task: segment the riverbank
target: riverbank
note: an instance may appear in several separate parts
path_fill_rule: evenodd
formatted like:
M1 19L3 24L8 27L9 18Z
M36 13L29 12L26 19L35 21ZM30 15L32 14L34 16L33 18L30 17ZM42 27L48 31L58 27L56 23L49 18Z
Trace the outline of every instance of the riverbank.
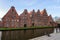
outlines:
M44 26L41 27L39 26L40 27L36 26L38 27L32 26L34 27L27 27L15 28L0 28L0 31L8 31L12 30L10 31L17 30L25 30L36 29L42 29L51 28L55 28L50 26L49 27L47 26L42 27Z
M54 33L50 34L50 37L49 37L46 35L38 37L31 39L29 40L60 40L60 33L58 28L58 32L57 33L55 28L54 30Z

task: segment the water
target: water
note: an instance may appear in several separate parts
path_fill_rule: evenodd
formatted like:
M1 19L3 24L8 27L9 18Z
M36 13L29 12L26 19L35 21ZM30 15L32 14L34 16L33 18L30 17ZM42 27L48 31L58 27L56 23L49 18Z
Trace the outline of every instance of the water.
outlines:
M60 32L60 29L58 28L54 28L54 32L52 33L56 33Z
M14 38L13 40L16 39L17 40L17 39L20 40L21 39L21 40L24 40L24 39L30 39L31 38L37 37L45 34L45 30L46 32L49 32L47 29L21 30L21 31L5 31L3 35L5 35L5 36L3 36L3 40L5 38L5 40L9 39L12 40L12 38ZM56 29L56 28L54 29L54 33L59 32L59 28ZM0 31L0 40L1 40L1 37L2 37L2 32ZM50 32L52 32L52 30L51 30L49 28ZM11 34L9 35L9 34ZM56 30L57 30L57 31ZM6 38L5 37L6 37Z
M56 31L56 28L55 28L53 33L50 34L50 37L49 37L46 35L39 37L34 38L32 39L28 39L31 40L60 40L60 31L58 27Z

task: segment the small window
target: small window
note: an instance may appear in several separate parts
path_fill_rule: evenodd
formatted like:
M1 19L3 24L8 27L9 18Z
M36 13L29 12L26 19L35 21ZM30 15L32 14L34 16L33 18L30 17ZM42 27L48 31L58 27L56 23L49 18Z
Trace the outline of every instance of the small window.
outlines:
M9 24L7 22L6 26L9 27Z
M16 16L10 16L14 19Z
M16 21L19 22L19 20Z
M14 21L12 18L12 23Z
M26 17L23 17L23 20L26 20Z
M11 22L11 25L14 26L15 22Z
M40 16L40 14L37 14L37 16Z
M32 23L32 26L34 26L34 23Z
M32 15L29 16L32 17Z
M25 17L27 16L26 14Z
M25 15L27 14L26 12Z
M9 27L9 22L7 22L5 23L6 27Z
M13 7L12 9L12 13L14 11Z

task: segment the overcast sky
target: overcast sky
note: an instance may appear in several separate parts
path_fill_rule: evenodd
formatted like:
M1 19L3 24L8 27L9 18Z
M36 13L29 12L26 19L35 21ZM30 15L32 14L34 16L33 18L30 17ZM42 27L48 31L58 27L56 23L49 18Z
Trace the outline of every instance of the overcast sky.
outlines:
M44 7L47 11L48 15L50 15L51 13L52 17L58 16L59 18L60 16L60 0L0 0L0 18L2 18L7 12L9 10L11 6L14 6L17 11L17 12L19 15L24 11L22 10L27 9L29 12L33 10L34 8L36 12L39 8L40 10L40 11L44 9Z

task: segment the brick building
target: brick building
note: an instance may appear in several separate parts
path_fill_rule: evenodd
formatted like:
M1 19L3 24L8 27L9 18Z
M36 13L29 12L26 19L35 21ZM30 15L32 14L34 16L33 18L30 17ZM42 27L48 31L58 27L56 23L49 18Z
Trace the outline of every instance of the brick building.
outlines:
M46 11L46 9L45 9L40 12L39 8L37 12L36 13L34 9L30 12L26 11L28 10L26 8L23 13L19 15L18 14L16 11L14 6L12 6L6 14L5 16L4 14L4 18L3 16L1 23L0 21L0 26L4 27L13 28L26 27L39 26L56 26L51 16L51 14L49 17Z
M15 9L16 8L12 6L6 14L2 19L3 25L3 27L10 27L14 28L19 26L19 17Z

